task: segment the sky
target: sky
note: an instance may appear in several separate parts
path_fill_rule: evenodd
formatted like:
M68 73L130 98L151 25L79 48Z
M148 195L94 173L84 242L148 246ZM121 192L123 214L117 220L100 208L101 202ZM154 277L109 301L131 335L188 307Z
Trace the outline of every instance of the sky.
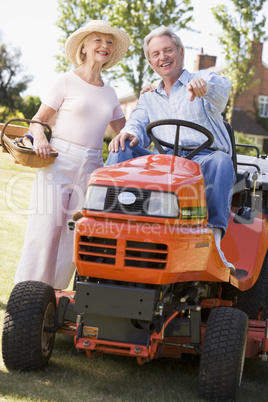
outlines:
M57 4L57 0L0 0L0 35L1 41L11 48L19 48L21 52L20 62L26 74L33 76L33 80L29 85L23 96L29 95L38 96L42 99L46 94L51 84L58 75L55 71L56 65L56 61L55 57L59 52L58 38L62 35L62 31L56 26L56 22L58 15ZM218 40L218 34L221 28L216 22L210 8L223 2L219 0L191 0L194 7L194 23L192 23L192 27L201 33L195 33L184 30L177 32L181 38L185 48L185 68L192 72L196 57L202 47L205 54L217 56L217 66L223 65L224 60ZM124 82L119 81L116 90L119 97L129 94L132 90ZM268 44L266 41L263 48L263 60L268 66ZM268 0L267 0L262 13L268 17ZM266 24L268 32L268 20ZM223 3L228 4L228 0Z

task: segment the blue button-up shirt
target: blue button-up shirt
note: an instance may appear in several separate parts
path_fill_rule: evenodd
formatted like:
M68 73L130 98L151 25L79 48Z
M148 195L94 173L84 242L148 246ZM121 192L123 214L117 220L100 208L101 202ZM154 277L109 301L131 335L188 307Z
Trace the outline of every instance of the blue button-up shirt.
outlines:
M214 142L211 148L221 150L231 155L231 145L228 133L223 122L223 118L221 114L225 109L229 96L231 88L231 82L227 79L215 73L204 70L192 74L184 70L178 80L173 86L169 96L167 94L163 86L163 81L161 81L154 93L149 91L140 96L138 105L133 111L122 132L127 132L138 137L140 146L149 147L150 140L146 133L146 127L151 121L166 119L180 119L196 123L210 130L214 136ZM202 134L195 130L183 127L180 128L180 144L185 146L202 144L207 138ZM201 98L196 97L194 101L190 102L190 93L186 85L193 79L201 78L205 80L207 84L207 93ZM172 126L162 126L153 129L154 135L164 141L174 144L176 127Z

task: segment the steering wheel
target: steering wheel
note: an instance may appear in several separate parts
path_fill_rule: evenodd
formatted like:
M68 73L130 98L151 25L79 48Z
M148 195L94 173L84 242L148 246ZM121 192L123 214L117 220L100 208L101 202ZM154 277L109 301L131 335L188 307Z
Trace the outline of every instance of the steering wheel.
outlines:
M164 151L163 146L170 148L174 150L173 155L176 156L180 156L181 151L192 151L184 158L191 159L200 152L205 149L212 145L214 141L214 136L209 130L198 124L182 120L174 119L165 119L163 120L158 120L148 124L146 128L147 134L151 140L154 144L160 154L166 154L165 149ZM207 139L204 143L200 145L186 146L179 146L179 137L180 127L185 127L193 129L200 132L205 135ZM152 128L164 125L173 125L177 126L175 140L175 144L169 143L162 140L156 138L152 132Z

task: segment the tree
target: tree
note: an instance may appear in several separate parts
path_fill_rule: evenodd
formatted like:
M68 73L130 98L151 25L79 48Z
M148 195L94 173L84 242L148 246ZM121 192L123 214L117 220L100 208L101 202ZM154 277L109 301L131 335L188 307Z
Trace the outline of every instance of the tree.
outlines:
M256 146L254 139L247 135L246 136L242 133L238 132L235 132L235 143L238 144L242 144ZM256 156L256 151L254 148L250 148L241 146L236 146L236 148L237 154L244 155ZM260 154L262 154L264 153L262 149L260 149Z
M23 68L20 63L21 52L17 49L13 49L7 50L7 46L3 43L0 43L0 106L5 107L5 110L9 113L16 110L16 109L20 109L21 101L22 103L21 93L27 89L28 83L32 80L31 76L22 75Z
M188 23L193 20L191 13L193 9L191 5L191 0L101 0L93 0L89 2L82 0L59 0L59 12L60 16L56 25L64 31L64 35L60 40L63 48L65 42L68 36L74 31L92 19L103 19L108 20L111 25L119 28L123 28L128 34L131 40L131 44L126 56L118 65L108 72L108 76L114 80L125 78L133 89L134 93L138 96L142 87L149 78L153 79L153 72L146 61L143 50L143 39L152 29L161 25L170 26L177 30L188 28ZM63 54L58 56L58 62L57 71L66 71L70 65Z
M266 33L264 29L266 20L265 16L260 16L260 13L266 0L230 0L233 5L233 9L230 13L226 5L222 4L211 8L217 22L222 26L222 33L219 37L219 41L222 46L226 62L226 67L224 74L232 83L232 88L226 117L231 125L235 101L238 96L256 83L253 79L254 75L254 66L252 65L253 51L252 44L267 39Z
M18 110L13 110L11 113L10 109L4 106L0 106L0 122L3 123L10 119L16 118L19 119L24 119L25 117L23 113ZM19 122L14 122L14 124L23 126L27 126L27 123L17 121Z
M27 95L23 100L21 104L21 111L27 120L28 119L33 119L31 118L35 115L41 104L41 101L39 97L35 96Z

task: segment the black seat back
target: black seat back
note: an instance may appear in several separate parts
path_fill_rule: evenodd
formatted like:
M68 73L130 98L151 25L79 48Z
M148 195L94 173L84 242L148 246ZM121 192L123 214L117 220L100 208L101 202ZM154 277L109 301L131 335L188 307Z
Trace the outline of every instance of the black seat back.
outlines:
M226 121L224 121L224 123L229 135L232 148L232 159L235 172L236 176L237 174L237 155L236 150L235 139L234 132L230 124Z

